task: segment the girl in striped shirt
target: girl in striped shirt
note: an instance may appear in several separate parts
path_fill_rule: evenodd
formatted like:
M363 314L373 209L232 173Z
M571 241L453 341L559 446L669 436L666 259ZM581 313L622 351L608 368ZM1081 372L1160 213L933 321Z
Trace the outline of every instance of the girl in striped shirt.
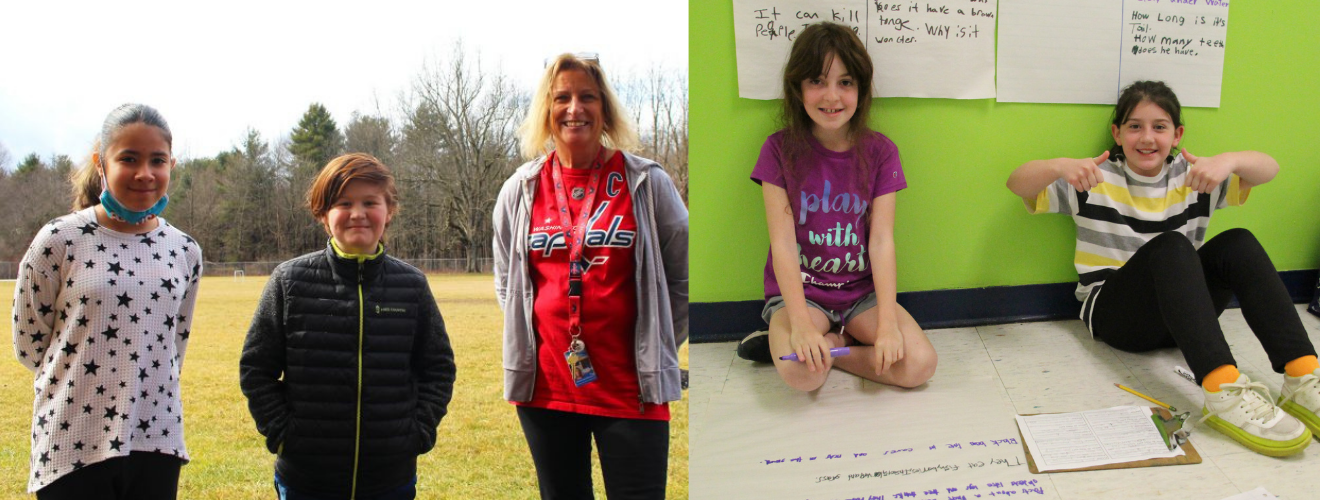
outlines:
M1249 150L1202 157L1176 150L1184 131L1177 96L1163 82L1139 81L1122 90L1110 129L1116 145L1095 158L1035 160L1013 171L1007 187L1022 198L1031 212L1071 214L1077 226L1075 263L1079 277L1077 296L1083 304L1081 317L1094 336L1123 351L1136 352L1178 346L1202 387L1205 399L1202 421L1263 455L1284 456L1301 452L1320 429L1320 363L1286 288L1261 244L1247 229L1229 229L1205 242L1206 227L1214 210L1244 203L1252 187L1272 181L1280 166L1270 155ZM1281 397L1273 400L1267 387L1239 372L1217 318L1236 294L1244 318L1267 352L1274 371L1285 374Z

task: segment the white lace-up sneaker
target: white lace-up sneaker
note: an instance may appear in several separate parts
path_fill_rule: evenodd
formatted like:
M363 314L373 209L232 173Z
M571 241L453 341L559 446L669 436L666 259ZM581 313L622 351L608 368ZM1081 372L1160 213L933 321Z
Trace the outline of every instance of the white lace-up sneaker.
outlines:
M1245 374L1241 374L1235 383L1221 383L1221 391L1215 392L1203 391L1206 400L1201 421L1257 452L1269 456L1282 457L1300 452L1310 444L1312 433L1298 420L1272 403L1268 388L1261 383L1251 382Z
M1308 374L1301 377L1293 377L1285 375L1278 406L1302 422L1315 435L1320 435L1320 416L1316 416L1320 411L1320 369L1316 369L1312 374Z

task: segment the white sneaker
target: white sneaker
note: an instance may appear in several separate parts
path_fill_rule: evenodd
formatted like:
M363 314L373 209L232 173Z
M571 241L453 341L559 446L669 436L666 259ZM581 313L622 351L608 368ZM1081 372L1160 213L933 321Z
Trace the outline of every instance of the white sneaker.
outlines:
M1312 433L1298 420L1272 403L1267 386L1260 383L1251 382L1245 374L1241 374L1235 383L1221 383L1221 391L1215 392L1203 391L1205 398L1205 406L1202 411L1204 416L1200 421L1205 423L1249 448L1261 454L1278 457L1291 455L1300 452L1310 444Z
M1278 401L1278 406L1302 422L1315 435L1320 435L1320 416L1316 416L1320 411L1320 369L1316 369L1313 373L1297 377L1285 376L1281 392L1281 396Z

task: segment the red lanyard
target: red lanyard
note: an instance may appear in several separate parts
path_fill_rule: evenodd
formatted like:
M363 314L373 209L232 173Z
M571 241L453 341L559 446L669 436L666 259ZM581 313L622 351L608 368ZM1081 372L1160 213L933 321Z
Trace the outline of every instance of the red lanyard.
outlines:
M551 153L552 175L561 222L565 230L565 239L569 252L569 278L568 295L570 306L569 333L576 339L581 332L580 316L581 312L582 277L586 269L586 261L583 256L583 244L596 193L599 183L605 149L603 145L597 158L591 167L591 174L584 198L578 212L577 223L573 225L569 210L569 204L564 185L561 165L557 154Z

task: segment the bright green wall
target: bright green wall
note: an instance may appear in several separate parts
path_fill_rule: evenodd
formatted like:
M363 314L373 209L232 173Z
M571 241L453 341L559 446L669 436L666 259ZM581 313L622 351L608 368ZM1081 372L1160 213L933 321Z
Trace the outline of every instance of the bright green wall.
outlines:
M1025 161L1042 158L1095 156L1110 144L1107 125L1112 107L1093 105L999 103L993 100L886 98L873 101L871 125L898 144L909 188L898 193L896 228L899 291L910 291L1075 281L1072 260L1074 232L1070 218L1056 215L1028 216L1019 199L1003 186L1010 172ZM1271 153L1283 167L1275 181L1254 190L1246 206L1216 212L1209 232L1245 226L1258 236L1280 270L1320 268L1320 73L1320 18L1314 0L1258 0L1235 2L1231 7L1220 109L1186 108L1184 146L1198 155L1251 149ZM692 298L696 303L760 299L768 243L759 185L747 180L765 137L775 131L779 102L738 98L731 1L690 0L691 122L690 177Z

